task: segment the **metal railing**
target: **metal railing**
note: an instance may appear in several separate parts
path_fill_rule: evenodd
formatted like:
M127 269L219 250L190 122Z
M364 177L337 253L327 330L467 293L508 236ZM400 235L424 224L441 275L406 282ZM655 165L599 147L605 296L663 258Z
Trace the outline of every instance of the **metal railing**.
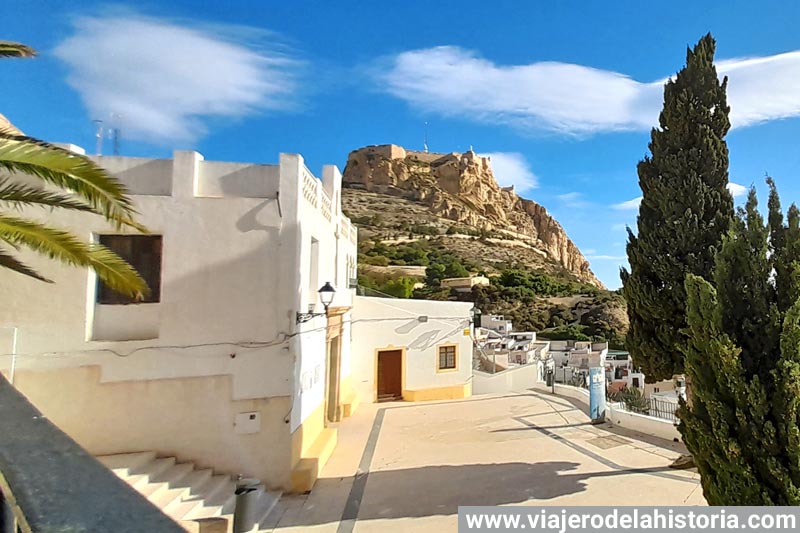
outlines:
M678 407L677 403L661 399L651 397L643 400L640 406L634 403L618 402L622 410L638 414L641 414L674 422L678 422L676 411ZM616 401L609 398L609 401Z

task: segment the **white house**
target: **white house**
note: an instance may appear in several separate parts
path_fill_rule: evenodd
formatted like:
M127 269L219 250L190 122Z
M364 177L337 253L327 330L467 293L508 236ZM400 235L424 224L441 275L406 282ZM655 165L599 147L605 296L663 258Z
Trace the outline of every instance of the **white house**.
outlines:
M356 230L340 210L341 175L335 166L324 166L321 181L306 168L300 155L282 154L277 165L205 161L197 152L177 151L171 160L102 156L95 159L128 187L141 221L152 233L145 235L114 229L98 217L78 212L24 212L107 245L128 259L147 278L153 294L145 303L135 303L105 288L90 271L67 267L26 252L20 258L56 282L48 285L6 270L0 277L0 326L17 332L15 348L7 335L0 336L0 367L7 376L14 365L13 382L43 413L95 455L150 450L225 472L259 478L270 488L308 490L337 441L334 423L351 410L354 398L350 377L350 310L353 298L347 282L356 275ZM317 292L328 281L336 291L326 317ZM301 316L311 310L320 315Z
M503 315L481 315L481 327L495 331L503 335L509 334L513 328L511 320L506 320Z
M473 275L473 276L457 278L448 278L442 279L440 283L441 287L450 288L457 291L466 293L471 292L473 287L478 286L490 286L490 281L487 277L479 275Z
M471 396L472 348L471 303L378 298L354 296L352 316L352 381L361 399L377 401L397 399L416 401L465 398Z

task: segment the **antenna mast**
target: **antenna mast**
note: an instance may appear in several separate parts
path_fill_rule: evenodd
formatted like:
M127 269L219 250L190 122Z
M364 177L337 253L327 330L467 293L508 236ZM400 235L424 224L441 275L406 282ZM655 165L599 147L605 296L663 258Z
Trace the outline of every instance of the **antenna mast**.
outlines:
M102 155L103 146L104 138L104 128L102 120L97 119L92 121L96 127L95 138L96 136L96 146L95 155L100 156Z
M427 153L429 152L428 143L428 123L427 121L423 124L425 125L424 134L424 152Z
M121 134L120 132L120 128L116 127L112 129L113 143L113 154L118 157L120 150L120 138Z

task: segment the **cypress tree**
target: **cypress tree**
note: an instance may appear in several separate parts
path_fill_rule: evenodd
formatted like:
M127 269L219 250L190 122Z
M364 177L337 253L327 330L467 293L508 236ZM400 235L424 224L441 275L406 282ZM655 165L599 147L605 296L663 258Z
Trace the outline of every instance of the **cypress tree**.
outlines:
M717 289L699 276L687 275L687 325L686 372L692 383L692 405L682 403L679 412L681 434L699 470L706 501L712 505L800 505L800 301L797 297L800 286L800 232L791 229L800 217L796 208L790 209L788 225L784 227L775 185L770 181L769 224L765 225L757 209L755 193L751 191L745 209L740 212L715 259L714 280Z
M686 66L665 85L663 109L659 118L659 126L651 131L650 153L638 165L639 182L643 195L639 210L636 236L629 228L627 252L631 270L622 269L623 294L627 302L630 327L626 342L633 359L651 382L666 379L683 372L682 348L686 343L686 294L684 280L689 273L710 279L716 251L733 218L733 202L728 189L728 149L724 138L730 127L726 94L727 79L719 81L714 64L715 41L709 33L701 39L693 49L687 50Z

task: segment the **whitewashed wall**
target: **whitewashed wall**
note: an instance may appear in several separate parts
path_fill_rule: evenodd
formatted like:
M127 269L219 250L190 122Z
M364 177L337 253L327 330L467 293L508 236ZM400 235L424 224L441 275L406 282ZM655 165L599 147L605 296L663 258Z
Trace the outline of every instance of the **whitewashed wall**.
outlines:
M534 387L537 383L541 383L540 379L541 373L541 364L537 362L526 365L509 369L495 374L487 373L481 371L473 370L473 374L472 391L473 395L499 393L517 391L523 391Z
M356 296L353 303L352 322L352 334L353 338L351 368L353 381L363 400L371 401L375 395L375 363L377 350L406 348L404 390L420 390L469 384L471 378L472 340L469 334L465 335L465 330L470 330L472 303L378 298ZM437 346L452 343L458 345L458 362L456 371L437 372L438 356ZM426 323L419 320L420 316L428 317Z
M60 265L31 253L21 252L20 258L56 282L52 286L6 271L0 277L4 305L0 307L0 326L18 327L17 377L40 402L39 406L47 415L49 402L69 402L36 387L54 382L52 377L37 379L35 373L52 373L63 369L73 389L85 391L101 382L113 405L105 405L93 415L91 401L81 412L53 406L67 430L94 438L93 420L102 420L104 436L100 448L104 454L126 446L127 416L147 426L147 417L158 417L164 427L181 427L180 443L191 441L196 458L211 465L222 449L234 455L217 461L226 465L260 465L264 472L247 472L252 475L274 474L259 447L259 435L234 435L233 414L244 407L238 402L260 400L248 405L273 418L261 424L264 439L269 434L272 449L323 403L326 358L325 317L297 326L294 316L314 301L322 312L316 290L327 280L337 288L333 307L349 307L353 299L346 283L356 259L356 232L339 207L341 176L335 166L324 167L322 181L309 172L299 155L281 154L278 166L205 161L199 153L177 151L172 160L101 156L95 160L128 186L141 223L164 238L160 303L112 306L95 304L96 279L93 273ZM72 212L25 211L25 215L70 229L88 240L102 233L120 233L98 217ZM158 405L136 399L143 389L189 389L203 398L184 397L184 403ZM310 280L310 238L319 240L318 277ZM5 333L0 344L0 370L7 374L12 360ZM144 449L170 440L156 435L138 435L135 444ZM349 348L347 337L343 338L343 367L349 371ZM194 379L214 377L207 386ZM241 343L262 343L256 350ZM92 369L79 374L71 369Z

